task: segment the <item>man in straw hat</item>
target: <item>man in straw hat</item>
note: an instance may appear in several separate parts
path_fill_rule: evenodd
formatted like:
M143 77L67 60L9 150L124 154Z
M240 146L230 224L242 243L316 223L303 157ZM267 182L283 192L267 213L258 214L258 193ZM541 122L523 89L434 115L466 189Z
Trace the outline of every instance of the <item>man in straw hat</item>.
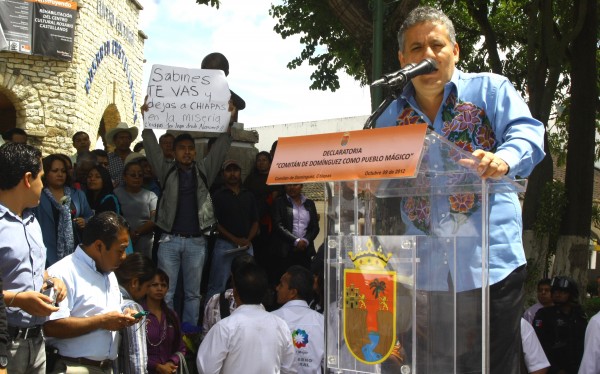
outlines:
M114 182L115 187L121 185L123 180L123 170L127 156L132 152L130 148L131 144L138 134L138 130L137 127L129 127L125 122L121 122L114 128L108 131L105 137L107 144L115 147L113 152L108 154L109 160L109 170L111 177Z

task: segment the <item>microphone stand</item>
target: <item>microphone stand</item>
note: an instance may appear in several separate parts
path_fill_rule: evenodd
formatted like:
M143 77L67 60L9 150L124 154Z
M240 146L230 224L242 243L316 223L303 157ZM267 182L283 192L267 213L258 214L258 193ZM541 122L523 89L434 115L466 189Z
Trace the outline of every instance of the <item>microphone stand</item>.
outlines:
M382 115L384 111L392 102L396 100L401 91L408 82L410 80L407 80L397 86L392 87L391 91L384 100L379 106L369 117L364 124L363 129L370 129L376 127L376 120Z

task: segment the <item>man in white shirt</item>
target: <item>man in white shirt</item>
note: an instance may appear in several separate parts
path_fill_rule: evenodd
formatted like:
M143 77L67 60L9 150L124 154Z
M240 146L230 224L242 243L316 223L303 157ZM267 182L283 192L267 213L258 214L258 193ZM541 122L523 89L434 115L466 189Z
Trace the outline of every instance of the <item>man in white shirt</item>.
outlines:
M542 309L541 308L553 305L551 294L551 280L547 278L538 281L537 286L537 298L538 302L530 307L524 312L523 317L527 322L531 324L538 310Z
M238 307L230 316L219 321L208 333L199 348L196 361L199 374L218 374L258 373L263 374L296 373L294 366L294 350L286 322L274 315L265 311L261 303L268 288L267 276L261 268L254 264L248 264L235 271L233 275L233 292Z
M550 364L531 324L523 318L521 320L521 336L525 363L528 373L535 374L544 374L548 371Z
M586 328L584 346L584 351L578 374L596 374L600 373L600 312L594 315L590 320Z
M82 243L73 253L54 264L48 270L64 281L70 291L66 299L59 304L59 311L53 313L44 325L44 333L48 338L48 345L58 349L59 357L53 373L77 372L102 373L111 374L113 361L117 358L118 342L118 331L141 321L133 317L134 311L126 310L121 312L121 294L114 271L125 258L125 251L129 243L128 225L124 218L113 212L107 211L94 216L89 220L83 233Z
M308 301L312 299L313 289L313 277L309 270L299 265L290 267L282 277L277 288L277 304L284 304L281 308L272 312L283 319L288 324L296 354L295 359L295 366L299 374L319 374L324 363L324 319L323 315L309 308Z

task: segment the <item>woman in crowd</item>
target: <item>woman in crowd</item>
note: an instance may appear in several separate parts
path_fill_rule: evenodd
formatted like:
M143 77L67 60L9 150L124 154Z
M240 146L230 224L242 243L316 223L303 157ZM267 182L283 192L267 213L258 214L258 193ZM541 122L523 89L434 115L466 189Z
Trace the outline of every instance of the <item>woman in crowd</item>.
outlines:
M67 170L67 174L72 182L74 174L73 176L74 171L73 162L70 157L64 154L55 154L57 155L65 160L65 162Z
M273 240L275 244L271 247L272 253L277 258L272 269L270 281L277 281L285 273L286 269L293 265L301 265L309 270L312 257L316 254L314 241L319 233L319 219L314 201L305 197L302 193L303 184L290 184L285 186L285 194L276 199L273 205L272 217L273 223Z
M137 302L141 300L145 297L156 272L156 268L151 259L139 253L135 253L128 256L114 272L118 281L123 299L121 306L122 312L126 314L138 313L144 311L143 307ZM140 322L126 328L122 336L119 348L118 361L118 373L133 374L143 374L148 372L147 368L148 356L146 346L146 330L145 325L146 321L144 317L139 315Z
M134 252L139 252L150 258L152 257L152 250L154 223L152 219L155 215L157 203L157 196L152 192L142 188L143 184L143 170L137 160L126 164L123 171L124 186L117 187L114 192L121 204L122 214L126 219L130 225L130 235Z
M85 226L88 219L92 217L93 213L83 192L70 187L70 178L68 174L66 161L63 157L53 154L43 159L43 165L44 175L42 179L44 184L39 205L35 209L35 213L42 229L44 243L47 249L47 267L73 252L80 241L79 233Z
M153 172L152 167L145 156L138 159L138 162L142 168L143 174L144 174L143 179L143 188L144 188L156 194L159 199L161 194L161 189L157 179Z
M176 371L180 363L180 357L178 353L183 357L186 352L186 348L180 326L180 321L175 311L169 308L164 300L167 291L169 286L169 279L166 273L162 269L158 269L153 279L147 294L146 299L142 302L142 306L150 313L147 318L146 328L147 336L146 334L148 357L148 372L151 374L170 374Z
M89 171L86 179L87 183L86 197L91 208L96 214L106 211L112 211L118 214L121 214L120 204L117 197L113 194L113 184L108 170L102 166L98 165L95 166Z

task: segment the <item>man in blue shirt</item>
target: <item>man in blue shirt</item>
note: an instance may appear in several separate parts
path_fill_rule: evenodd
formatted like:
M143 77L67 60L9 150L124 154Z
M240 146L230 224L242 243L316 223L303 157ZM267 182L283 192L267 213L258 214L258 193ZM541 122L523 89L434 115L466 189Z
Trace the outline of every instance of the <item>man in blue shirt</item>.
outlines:
M32 146L16 143L8 143L0 147L0 234L0 276L4 282L3 294L6 305L9 338L8 357L0 355L0 370L3 366L11 373L45 373L46 367L45 349L41 326L47 316L59 309L54 304L54 300L39 291L48 287L45 281L51 278L44 269L46 260L46 248L44 247L40 225L30 209L38 205L42 188L42 179L43 172L40 151ZM61 301L66 295L66 288L61 280L52 278L57 301Z
M429 7L418 7L410 13L398 32L400 66L412 63L416 64L427 58L436 60L438 71L416 77L404 88L396 100L389 105L377 122L378 127L426 123L436 132L470 153L480 161L471 163L482 178L521 177L529 175L534 167L544 157L543 144L544 127L540 122L532 118L528 107L515 89L505 77L487 73L475 74L465 73L454 67L459 58L459 47L456 41L453 24L443 12ZM492 373L516 373L519 369L520 335L520 320L523 304L523 288L526 261L522 244L521 209L515 193L495 193L491 206L489 229L490 325L490 367ZM475 248L470 255L457 260L456 271L443 263L444 257L428 259L432 265L428 274L420 274L416 284L429 275L427 303L429 309L430 341L434 333L436 321L446 318L454 300L445 299L452 289L457 290L457 318L461 316L461 308L481 298L481 248ZM409 204L404 200L400 207L407 234L433 235L442 227L441 218L454 214L474 217L479 204L459 204L450 200L429 210L429 200L412 197ZM437 350L429 346L428 359L435 361L451 348L441 345ZM427 209L421 209L427 216L412 214L416 203L428 205ZM465 345L481 346L476 337ZM482 351L467 349L480 356ZM456 231L460 229L461 222L457 221Z

